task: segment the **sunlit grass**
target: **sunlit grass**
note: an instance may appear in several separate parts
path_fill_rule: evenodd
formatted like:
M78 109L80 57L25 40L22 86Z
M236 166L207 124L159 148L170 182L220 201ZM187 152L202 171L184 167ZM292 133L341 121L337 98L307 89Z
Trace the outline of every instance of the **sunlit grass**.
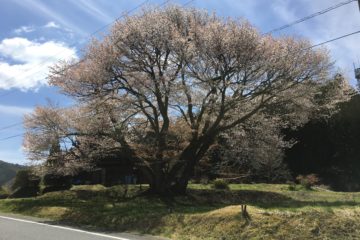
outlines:
M360 233L360 193L350 193L334 192L320 189L310 190L305 190L298 186L296 191L290 191L287 184L230 184L230 190L213 190L210 185L191 184L189 188L188 195L171 199L164 199L159 197L142 195L139 186L130 186L128 194L124 199L122 186L107 188L100 185L90 186L77 186L68 191L48 193L37 198L0 200L0 211L18 213L51 219L89 228L123 231L133 231L165 236L175 239L359 239ZM250 219L244 218L241 213L240 204L247 204Z

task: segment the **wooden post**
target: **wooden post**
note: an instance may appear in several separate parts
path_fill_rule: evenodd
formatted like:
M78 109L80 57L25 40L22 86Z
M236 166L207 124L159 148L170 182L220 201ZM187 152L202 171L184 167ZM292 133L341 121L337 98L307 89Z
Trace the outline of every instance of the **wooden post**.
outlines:
M102 185L104 185L105 187L106 183L106 170L107 169L103 168L101 170L101 179Z

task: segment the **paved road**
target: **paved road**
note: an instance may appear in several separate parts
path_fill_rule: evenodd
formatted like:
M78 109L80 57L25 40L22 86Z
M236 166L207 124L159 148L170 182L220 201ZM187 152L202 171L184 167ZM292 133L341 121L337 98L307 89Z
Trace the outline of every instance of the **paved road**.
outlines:
M124 233L122 234L109 234L93 232L90 232L78 229L62 226L53 225L42 222L38 220L20 217L19 216L7 215L0 214L0 240L150 240L161 239L159 238L152 237L133 235Z

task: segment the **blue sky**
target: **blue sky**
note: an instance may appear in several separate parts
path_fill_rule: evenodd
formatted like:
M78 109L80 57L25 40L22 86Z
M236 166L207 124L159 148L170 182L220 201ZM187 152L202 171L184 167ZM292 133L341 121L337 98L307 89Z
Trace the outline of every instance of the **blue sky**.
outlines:
M23 114L30 113L35 105L44 105L48 99L65 106L71 104L71 100L59 94L56 89L47 85L46 77L50 66L60 59L80 58L82 50L88 41L91 33L110 23L127 11L141 4L144 0L0 0L0 130L0 139L22 134L23 130L21 125L1 130L4 127L22 122ZM313 13L319 11L346 0L220 0L195 0L187 5L204 9L222 16L239 17L247 19L263 33ZM360 30L360 14L356 1L342 7L274 34L279 35L295 35L308 38L315 44L349 33ZM337 65L347 76L352 85L356 84L353 74L353 62L359 63L360 59L360 34L358 34L326 45ZM22 137L19 136L0 141L0 159L10 162L24 164L28 163L22 149ZM148 4L157 6L165 1L148 0ZM182 5L189 0L174 0L168 2ZM94 36L99 37L106 32L107 28L101 31Z

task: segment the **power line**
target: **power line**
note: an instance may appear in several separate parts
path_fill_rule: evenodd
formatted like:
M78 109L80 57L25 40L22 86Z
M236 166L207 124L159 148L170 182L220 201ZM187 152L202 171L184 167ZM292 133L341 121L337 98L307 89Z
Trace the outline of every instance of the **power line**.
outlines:
M359 31L357 31L347 34L331 39L324 42L319 43L311 46L307 48L303 49L303 51L306 50L312 49L312 48L320 46L334 41L347 37L353 35L359 34L360 33L360 29Z
M182 5L182 7L184 7L195 1L196 0L191 0L187 2Z
M23 124L23 122L19 122L6 126L0 128L0 131L8 129L14 127L19 126ZM86 115L84 116L80 116L73 119L72 120L72 121L79 120L79 119L91 117L90 115ZM1 139L0 140L0 141L15 137L21 136L21 134L17 135L16 135L8 137ZM99 111L101 112L96 112L94 115L106 113L109 111Z
M87 118L98 115L99 114L109 113L107 112L109 111L102 111L94 113L94 115L86 115L77 117L71 120L72 121L74 121L79 120L83 118ZM19 122L17 123L0 128L0 131L3 130L17 126L24 124L22 123L24 122ZM25 134L16 134L18 135L14 135L3 138L0 139L0 141L4 141L10 139L22 136Z
M22 122L20 122L6 126L2 127L1 129L0 127L0 131L1 131L11 128L21 125L22 125Z
M332 6L320 11L307 16L297 20L291 23L287 24L264 33L264 35L270 34L288 28L292 26L308 20L313 18L331 11L356 1L358 0L347 0L349 1L342 2Z
M23 136L23 134L16 134L18 135L14 135L0 139L0 141L4 141L10 139L18 137Z
M94 35L100 32L108 27L112 24L124 17L128 14L132 12L137 10L139 8L143 6L150 1L148 0L143 1L141 4L140 4L136 6L120 16L116 18L111 22L110 22L107 24L103 26L91 34ZM166 1L167 2L170 0Z
M7 126L0 128L0 131L3 130L17 126L24 124L22 123L24 122L20 122ZM23 134L16 134L18 135L14 135L10 136L0 139L0 141L4 141L10 139L18 137L23 136ZM81 117L74 118L73 121L78 120L80 119L90 117L88 116L79 116ZM106 112L105 110L104 112L100 112L95 114L95 115L97 114L101 114Z

